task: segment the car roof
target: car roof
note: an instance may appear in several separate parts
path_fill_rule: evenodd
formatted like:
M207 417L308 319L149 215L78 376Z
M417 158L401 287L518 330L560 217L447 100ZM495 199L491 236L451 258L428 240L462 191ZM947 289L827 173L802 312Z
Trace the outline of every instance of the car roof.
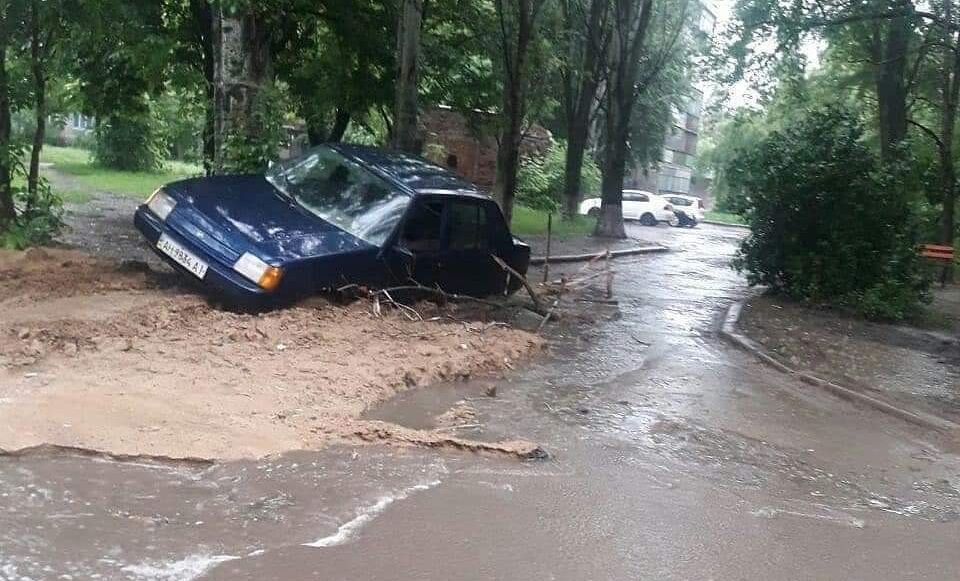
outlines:
M489 199L490 196L481 191L478 187L457 174L415 156L359 145L338 143L330 146L342 153L357 160L417 194L428 195L457 195Z

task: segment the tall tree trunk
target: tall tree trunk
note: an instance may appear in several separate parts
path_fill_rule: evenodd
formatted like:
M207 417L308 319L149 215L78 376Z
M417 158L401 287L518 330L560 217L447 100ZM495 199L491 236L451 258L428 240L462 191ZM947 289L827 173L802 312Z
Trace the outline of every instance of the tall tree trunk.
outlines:
M0 233L7 231L16 219L16 210L14 204L12 182L11 117L9 91L9 83L6 58L7 52L7 28L4 15L0 13Z
M329 142L338 142L342 140L351 120L351 114L349 110L338 106L335 111L334 124L328 129L327 123L314 117L307 120L307 134L309 145L314 146Z
M626 237L622 213L622 192L627 159L627 149L630 137L630 120L635 100L635 87L640 59L652 14L652 0L615 0L614 26L609 59L610 64L607 85L607 105L602 166L602 190L600 216L594 232L594 236L621 238Z
M397 53L398 71L395 102L395 123L392 145L394 149L411 154L419 154L421 149L418 127L418 96L420 40L425 0L401 0L402 5L400 10L397 33Z
M526 113L526 102L528 87L528 54L535 35L536 20L544 0L496 0L496 11L500 21L504 71L504 87L496 170L494 184L494 194L509 224L512 220L512 215L522 139L522 123ZM516 16L515 27L508 24L512 16ZM509 9L504 3L514 6Z
M335 112L335 116L334 123L329 136L329 140L332 142L337 142L342 141L351 120L351 113L346 109L338 107Z
M508 80L504 95L502 128L500 134L494 185L494 192L509 225L512 221L512 213L517 182L517 176L519 168L520 147L522 140L522 100L521 91L516 84L521 79L516 79L512 81Z
M39 181L39 165L46 127L46 80L44 58L44 52L49 49L43 46L41 37L39 7L39 0L33 0L31 6L31 66L34 84L36 126L31 151L27 181L28 190L27 209L31 210L37 196Z
M216 166L217 150L217 92L216 88L217 80L216 70L217 62L216 52L218 45L216 38L218 28L214 20L217 16L210 0L192 0L192 13L198 28L198 36L197 41L200 46L202 55L202 70L204 78L205 108L205 115L202 139L202 151L204 172L208 175L213 175Z
M563 203L563 220L571 220L577 215L582 193L580 189L585 155L589 133L590 117L599 86L600 72L599 67L605 55L605 18L609 4L608 0L590 0L589 13L586 27L582 35L584 46L578 48L572 40L569 66L575 68L565 77L564 102L568 141L565 161ZM565 26L569 35L575 38L579 24L577 16L568 8L565 17Z
M883 39L878 41L874 57L878 65L876 79L881 147L881 156L884 162L891 162L897 160L897 149L907 134L907 98L906 75L911 19L907 17L889 18L883 25L884 29Z
M943 112L941 126L941 184L943 195L941 225L941 242L952 247L956 234L956 210L957 180L955 160L953 150L956 128L957 109L960 104L960 57L955 51L960 49L960 30L956 33L946 32L944 36L948 45L952 41L954 50L945 52L949 66L943 66ZM948 22L952 21L953 7L953 0L946 0L944 4L945 10L945 18ZM953 274L952 269L947 274L952 278Z
M578 214L582 193L580 189L582 178L582 172L587 143L589 119L589 114L582 125L578 121L568 126L568 136L564 172L563 213L563 220L571 220Z

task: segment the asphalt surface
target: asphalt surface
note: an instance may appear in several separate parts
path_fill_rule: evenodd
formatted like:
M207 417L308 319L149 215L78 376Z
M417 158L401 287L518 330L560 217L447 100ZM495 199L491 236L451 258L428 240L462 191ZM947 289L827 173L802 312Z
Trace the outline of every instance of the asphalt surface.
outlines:
M346 447L264 461L208 466L165 466L58 455L0 460L0 579L263 580L528 579L881 580L960 578L960 463L954 442L869 409L861 409L766 368L721 341L716 332L724 308L750 291L727 265L742 231L705 225L697 230L637 229L635 236L673 246L675 253L617 260L615 290L620 310L596 305L603 322L582 332L556 338L551 354L498 385L497 398L473 398L483 427L473 438L521 437L541 443L552 459L532 462L433 451ZM480 394L481 386L467 383L414 391L370 414L417 428L458 399Z

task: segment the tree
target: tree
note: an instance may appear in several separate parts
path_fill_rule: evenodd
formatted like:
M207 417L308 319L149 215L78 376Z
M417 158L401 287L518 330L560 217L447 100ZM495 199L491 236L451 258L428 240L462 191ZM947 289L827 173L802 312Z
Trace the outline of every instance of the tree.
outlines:
M503 88L499 140L494 193L509 224L511 220L519 166L520 148L522 140L522 126L526 113L529 84L529 53L536 36L538 23L546 0L494 0L499 27L499 42L503 71Z
M756 0L739 0L736 5L734 30L737 37L730 50L738 61L737 72L741 74L749 61L765 62L796 58L804 39L815 33L829 39L842 38L845 43L858 47L862 55L861 64L869 68L876 97L876 112L880 138L881 155L885 162L894 163L900 152L900 144L907 135L908 86L911 73L909 68L913 31L921 15L910 0L881 0L877 2L852 2L848 0L803 0L789 4ZM763 40L772 36L776 39L776 56L763 54Z
M396 150L419 155L421 147L418 131L419 58L420 50L420 37L426 0L400 0L401 5L397 29L397 69L395 111L395 121L392 144Z
M165 13L162 4L129 0L86 0L69 13L69 39L63 43L63 59L69 68L68 73L79 81L79 95L84 111L97 117L97 134L104 137L96 152L106 163L119 163L123 169L154 169L159 163L159 145L155 140L156 132L141 129L150 126L149 95L158 95L164 91L173 50L169 35L164 27Z
M635 90L642 53L653 10L653 0L614 0L612 19L613 31L608 61L603 140L601 166L603 176L601 190L601 208L594 234L598 236L626 238L622 212L622 190L628 155L627 151L630 135L630 124L635 98Z
M274 48L277 79L287 85L297 115L306 121L308 139L312 145L330 141L339 141L353 121L363 124L371 111L387 111L396 97L395 76L395 44L370 42L371 38L383 37L394 32L397 20L396 0L328 0L321 2L304 0L282 14L277 25Z
M61 3L55 0L49 1L31 0L29 10L30 44L30 59L34 97L35 127L27 178L28 201L35 199L38 193L39 175L39 164L48 115L47 104L47 86L50 74L51 61L56 57L56 52L63 33L64 24L63 17L65 12Z
M886 170L875 152L864 144L862 125L856 114L833 106L800 113L787 128L770 133L749 150L740 151L731 164L731 179L751 197L751 208L747 214L752 235L743 242L734 266L746 273L750 284L762 284L797 299L822 304L836 304L854 307L867 316L886 319L903 319L924 295L926 286L920 274L913 218L908 200L902 194L898 172Z
M570 221L576 216L581 195L581 177L589 134L590 120L596 106L597 95L604 71L603 67L610 39L608 21L610 6L609 0L564 0L561 4L567 57L561 65L561 77L563 88L562 101L567 142L563 199L563 218Z
M6 233L15 223L17 216L12 180L15 166L18 162L16 149L11 140L11 115L13 104L11 81L9 76L10 58L13 50L12 41L13 32L20 28L23 4L16 0L0 0L0 234Z
M931 23L927 53L922 55L918 65L916 93L909 123L921 130L923 134L931 139L937 152L937 174L935 194L942 207L939 232L940 242L952 246L956 235L956 213L957 177L955 152L957 109L960 102L960 30L954 0L939 0L930 4L930 10L939 18Z

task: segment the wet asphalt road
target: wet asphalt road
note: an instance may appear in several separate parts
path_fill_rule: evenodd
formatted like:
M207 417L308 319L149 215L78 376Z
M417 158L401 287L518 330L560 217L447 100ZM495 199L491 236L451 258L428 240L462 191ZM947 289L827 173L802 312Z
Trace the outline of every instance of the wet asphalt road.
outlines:
M727 265L740 231L706 226L696 230L636 229L633 234L671 245L677 253L618 261L615 289L621 311L580 336L557 337L551 354L498 386L498 398L474 399L484 427L478 438L520 437L539 442L553 455L550 461L523 463L500 458L374 447L341 448L265 461L206 467L118 463L73 457L36 457L0 460L0 580L42 579L231 580L555 579L882 580L960 578L960 461L938 437L874 411L858 408L769 370L720 341L715 331L724 307L749 291ZM371 414L416 427L460 398L478 395L480 386L468 383L415 391Z

